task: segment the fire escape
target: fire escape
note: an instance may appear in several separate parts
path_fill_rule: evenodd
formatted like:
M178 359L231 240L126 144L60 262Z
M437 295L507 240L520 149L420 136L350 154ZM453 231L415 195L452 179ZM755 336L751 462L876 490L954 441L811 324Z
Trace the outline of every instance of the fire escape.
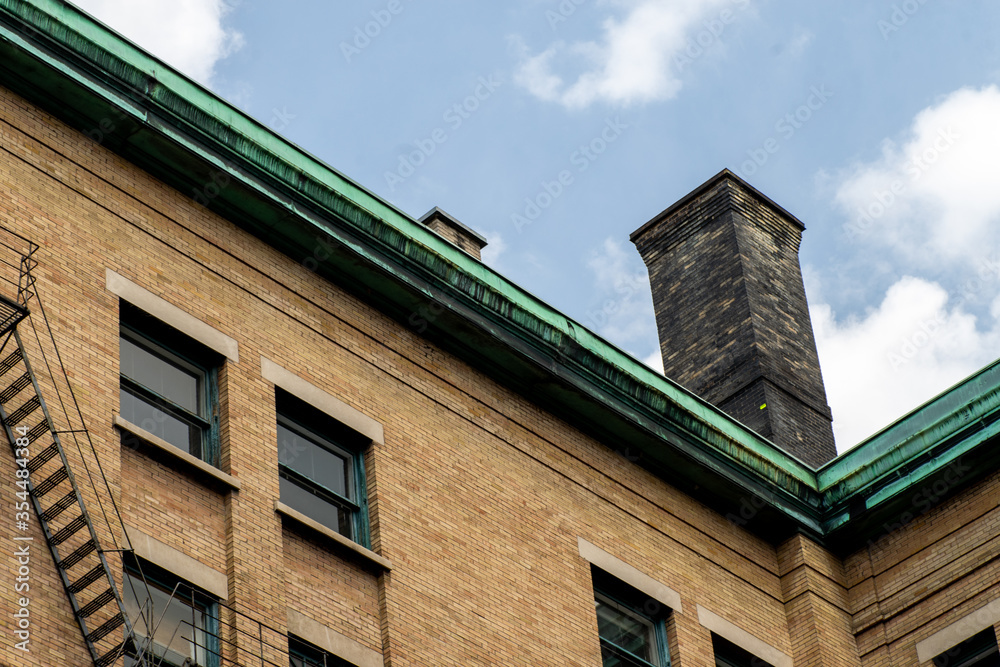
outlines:
M122 581L123 563L133 552L97 449L89 434L36 287L37 243L0 227L0 419L14 455L17 504L30 502L94 667L108 667L123 662L130 667L158 667L165 664L159 645L173 642L174 636L163 637L160 626L164 611L148 607L152 597L142 574L147 591L131 591L132 609L128 610L117 582ZM273 667L312 666L312 661L289 657L287 635L218 602L217 632L205 637L198 654L207 655L205 667L238 667L248 664ZM33 545L33 521L15 521L18 543ZM168 631L196 636L194 619ZM54 401L51 409L42 394ZM187 659L183 667L199 664ZM15 299L3 295L16 291Z
M82 490L70 467L70 459L62 440L67 437L80 448L81 461L86 463L82 448L83 441L93 445L84 429L57 427L42 393L40 379L44 378L56 394L59 405L66 412L68 396L53 381L53 361L62 369L58 354L53 358L45 354L46 348L53 351L55 342L35 290L36 244L8 233L3 245L19 255L19 265L15 266L4 257L2 269L17 269L17 292L16 301L0 294L0 415L5 433L13 449L18 470L27 470L27 476L18 476L18 502L29 498L94 665L98 667L113 665L129 646L132 629L98 533L85 505ZM29 346L39 352L47 377L38 375L29 360ZM31 528L28 522L19 522L16 527L23 532ZM87 478L93 481L94 475L87 469ZM98 477L104 480L103 471L98 471ZM4 283L14 282L5 276ZM29 336L22 336L22 327ZM28 327L19 326L27 320ZM19 250L12 241L23 247Z

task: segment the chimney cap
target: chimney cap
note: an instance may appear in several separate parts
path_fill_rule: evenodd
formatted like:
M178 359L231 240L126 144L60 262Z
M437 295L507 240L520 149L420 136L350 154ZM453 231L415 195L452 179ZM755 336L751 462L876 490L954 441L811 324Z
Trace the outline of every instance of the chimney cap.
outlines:
M637 229L629 237L633 243L649 229L670 216L675 212L709 190L720 182L728 180L740 188L747 191L794 224L802 231L806 229L804 224L797 218L729 169L725 168Z
M489 244L486 238L461 222L456 218L439 207L435 206L421 217L418 221L428 226L435 219L440 220L449 226L454 228L465 236L470 237L479 243L480 248L484 247Z

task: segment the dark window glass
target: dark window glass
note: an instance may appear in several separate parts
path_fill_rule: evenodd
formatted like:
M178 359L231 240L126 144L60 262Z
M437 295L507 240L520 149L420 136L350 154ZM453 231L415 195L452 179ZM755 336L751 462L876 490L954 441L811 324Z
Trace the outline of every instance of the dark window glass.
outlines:
M354 539L352 521L353 512L348 509L343 508L335 502L323 496L319 491L307 489L298 483L282 476L279 480L279 488L280 498L282 502L323 525L333 529L346 537Z
M213 465L218 465L218 442L215 397L215 369L221 362L221 358L181 333L124 302L121 303L120 364L121 381L120 394L120 413L122 418L186 452Z
M712 638L717 667L772 667L770 664L723 638L713 634Z
M157 578L146 572L145 581L136 569L129 567L124 576L123 602L134 633L134 652L124 660L127 667L156 663L179 667L183 665L197 665L203 667L218 667L219 661L215 604L209 597L193 589L187 584L160 572ZM143 570L158 570L144 565ZM151 658L143 663L142 657Z
M289 640L289 649L290 667L353 667L351 664L313 645L290 635Z
M597 568L592 568L595 592L595 607L603 667L669 667L670 662L666 639L665 619L669 610L648 596Z
M652 663L642 660L619 648L609 643L602 641L601 646L602 667L649 667Z
M278 426L279 462L283 465L335 494L347 498L351 497L349 472L351 456L337 451L330 443L322 443L315 436L311 438L279 422Z
M123 384L120 393L120 411L122 418L185 451L200 458L202 427L174 416L168 408Z
M280 498L283 503L344 536L363 544L366 540L364 505L364 489L363 450L369 441L322 412L282 391L276 393L278 413L277 423Z
M652 621L637 614L599 594L595 600L598 622L599 635L603 642L626 652L651 664L657 664L654 629Z
M933 659L934 667L995 667L1000 666L1000 653L996 635L992 627L990 627Z
M121 374L151 391L167 399L187 411L198 414L200 410L199 391L200 375L179 366L177 361L164 358L153 351L139 345L123 336L120 340L120 354Z

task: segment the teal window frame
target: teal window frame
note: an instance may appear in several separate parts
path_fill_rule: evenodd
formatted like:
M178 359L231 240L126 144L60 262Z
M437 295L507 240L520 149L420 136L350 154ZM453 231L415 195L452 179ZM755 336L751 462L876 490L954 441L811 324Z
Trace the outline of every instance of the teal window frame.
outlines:
M121 302L120 339L126 340L147 354L196 378L197 382L196 413L125 374L123 369L120 374L120 392L126 393L168 416L192 427L197 434L197 442L187 444L187 453L215 467L219 467L221 458L221 433L219 415L218 371L222 361L220 356L162 322L125 302ZM169 443L183 450L186 448L174 443Z
M315 496L321 502L348 514L349 530L346 534L341 525L332 525L292 502L287 495L279 492L279 497L284 504L366 548L370 548L370 533L367 490L367 479L364 459L365 453L371 441L330 416L289 393L279 389L276 392L276 412L277 424L292 432L315 447L322 449L346 460L347 497L324 484L324 480L315 479L297 470L291 462L284 462L279 442L279 488L295 488Z
M188 662L191 667L221 667L221 644L219 632L219 604L215 597L199 589L180 577L147 562L140 563L134 556L124 558L123 600L135 597L140 606L140 614L149 612L141 598L145 593L146 585L170 596L172 602L176 601L202 614L205 620L204 627L200 628L191 623L196 638L199 632L205 639L205 646L197 645L194 649L195 657L204 657L204 661ZM148 656L150 647L156 664L166 667L182 667L185 663L183 658L178 662L170 662L166 655L160 655L156 649L166 647L152 643L146 647ZM137 648L134 644L126 654L125 667L138 667L141 663L137 661ZM150 621L154 625L161 621L163 610L153 607ZM145 638L145 633L139 627L146 619L131 619L134 631Z
M671 664L666 625L670 610L657 601L653 600L647 595L595 567L592 567L594 587L595 611L598 604L613 604L618 611L650 626L652 648L655 662L651 662L632 653L598 634L601 650L603 667L670 667Z
M992 667L1000 664L1000 648L994 628L990 626L932 659L933 667Z

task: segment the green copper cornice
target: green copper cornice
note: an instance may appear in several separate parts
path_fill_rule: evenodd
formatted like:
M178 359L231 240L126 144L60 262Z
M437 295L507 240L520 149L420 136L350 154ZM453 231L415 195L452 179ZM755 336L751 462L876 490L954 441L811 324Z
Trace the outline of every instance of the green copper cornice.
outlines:
M821 540L858 526L859 535L878 532L873 519L894 511L908 489L944 474L957 455L981 455L993 433L998 370L992 366L817 472L491 270L416 221L66 3L55 0L0 0L0 83L23 96L333 282L340 284L437 344L739 522L777 539L799 529Z

